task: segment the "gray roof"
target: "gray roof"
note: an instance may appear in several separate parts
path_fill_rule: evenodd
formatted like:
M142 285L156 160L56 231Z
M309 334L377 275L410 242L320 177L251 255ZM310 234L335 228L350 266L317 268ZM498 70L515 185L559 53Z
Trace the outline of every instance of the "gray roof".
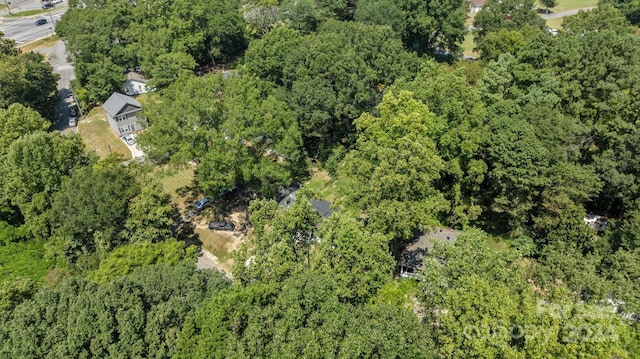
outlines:
M461 232L460 231L448 228L437 227L432 231L426 233L422 233L418 236L410 243L406 245L402 253L398 264L405 267L415 268L420 270L424 269L423 257L429 254L429 253L433 248L435 241L454 243Z
M141 109L141 104L136 100L134 98L120 93L114 92L109 98L102 106L105 111L112 117L114 117L121 113L127 107L132 106Z
M319 215L325 218L330 217L332 213L331 208L330 210L331 203L325 200L309 200L312 207ZM297 190L290 193L285 196L279 201L279 205L285 208L292 206L296 199Z
M331 213L330 207L331 203L325 200L310 200L310 202L312 206L321 216L326 218L331 216L332 212Z

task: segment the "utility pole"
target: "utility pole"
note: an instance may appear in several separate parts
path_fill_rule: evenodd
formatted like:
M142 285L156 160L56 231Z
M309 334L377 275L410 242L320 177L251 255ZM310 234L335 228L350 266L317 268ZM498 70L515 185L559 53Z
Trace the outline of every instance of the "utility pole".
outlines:
M6 4L9 15L11 16L12 14L10 9L9 4L7 1L8 0L4 0L5 4Z
M48 13L50 17L53 29L53 32L55 32L55 24L51 14L51 12L49 9Z

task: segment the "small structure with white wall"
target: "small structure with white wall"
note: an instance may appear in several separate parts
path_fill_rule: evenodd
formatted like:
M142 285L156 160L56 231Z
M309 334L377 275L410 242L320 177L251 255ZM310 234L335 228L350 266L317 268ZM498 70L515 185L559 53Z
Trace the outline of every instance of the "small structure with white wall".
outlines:
M128 72L127 75L127 79L123 86L123 90L125 94L132 96L140 94L147 93L149 89L148 89L147 85L148 79L138 73L134 72Z

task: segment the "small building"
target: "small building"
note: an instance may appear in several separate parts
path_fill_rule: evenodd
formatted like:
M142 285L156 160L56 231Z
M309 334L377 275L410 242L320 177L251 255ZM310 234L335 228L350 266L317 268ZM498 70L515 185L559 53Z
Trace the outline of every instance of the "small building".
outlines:
M444 228L436 228L436 229L427 233L423 233L415 238L412 242L406 245L400 256L397 266L397 272L402 277L412 277L416 275L416 273L424 269L424 265L423 258L429 254L433 247L436 241L441 241L453 243L461 232L456 230Z
M148 92L147 82L149 81L145 77L138 73L134 72L127 73L127 78L126 82L122 86L124 93L131 96L146 93Z
M312 207L318 214L324 218L327 218L331 216L332 212L330 208L331 203L325 200L309 200ZM297 190L293 190L280 198L278 204L285 208L292 206L295 201L296 197Z
M485 0L469 0L469 8L470 12L475 13L479 12L483 7L485 3Z
M115 92L109 98L102 106L106 113L109 125L116 135L121 136L138 131L146 127L145 122L141 120L139 112L143 109L140 103L132 97Z

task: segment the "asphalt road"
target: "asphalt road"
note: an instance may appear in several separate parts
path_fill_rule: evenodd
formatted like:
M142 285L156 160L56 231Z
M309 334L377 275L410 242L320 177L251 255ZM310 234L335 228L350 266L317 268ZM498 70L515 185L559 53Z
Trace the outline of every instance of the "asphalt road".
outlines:
M18 45L47 36L52 35L55 31L55 22L59 21L66 10L66 7L61 9L55 9L50 12L32 16L12 18L6 16L2 18L2 24L0 24L0 31L4 33L6 37L13 39ZM40 18L43 18L47 20L46 24L38 26L35 25L35 21Z
M543 19L548 20L565 17L568 16L576 15L579 11L589 11L595 8L596 7L588 7L584 8L578 9L564 11L556 13L546 14L539 15L543 18Z
M68 63L66 53L64 42L58 41L54 46L37 50L36 51L47 56L49 62L53 68L54 72L60 75L57 86L59 100L56 110L56 120L53 127L63 133L78 131L77 127L68 127L69 109L74 104L70 89L70 82L75 76L74 69L72 65Z

